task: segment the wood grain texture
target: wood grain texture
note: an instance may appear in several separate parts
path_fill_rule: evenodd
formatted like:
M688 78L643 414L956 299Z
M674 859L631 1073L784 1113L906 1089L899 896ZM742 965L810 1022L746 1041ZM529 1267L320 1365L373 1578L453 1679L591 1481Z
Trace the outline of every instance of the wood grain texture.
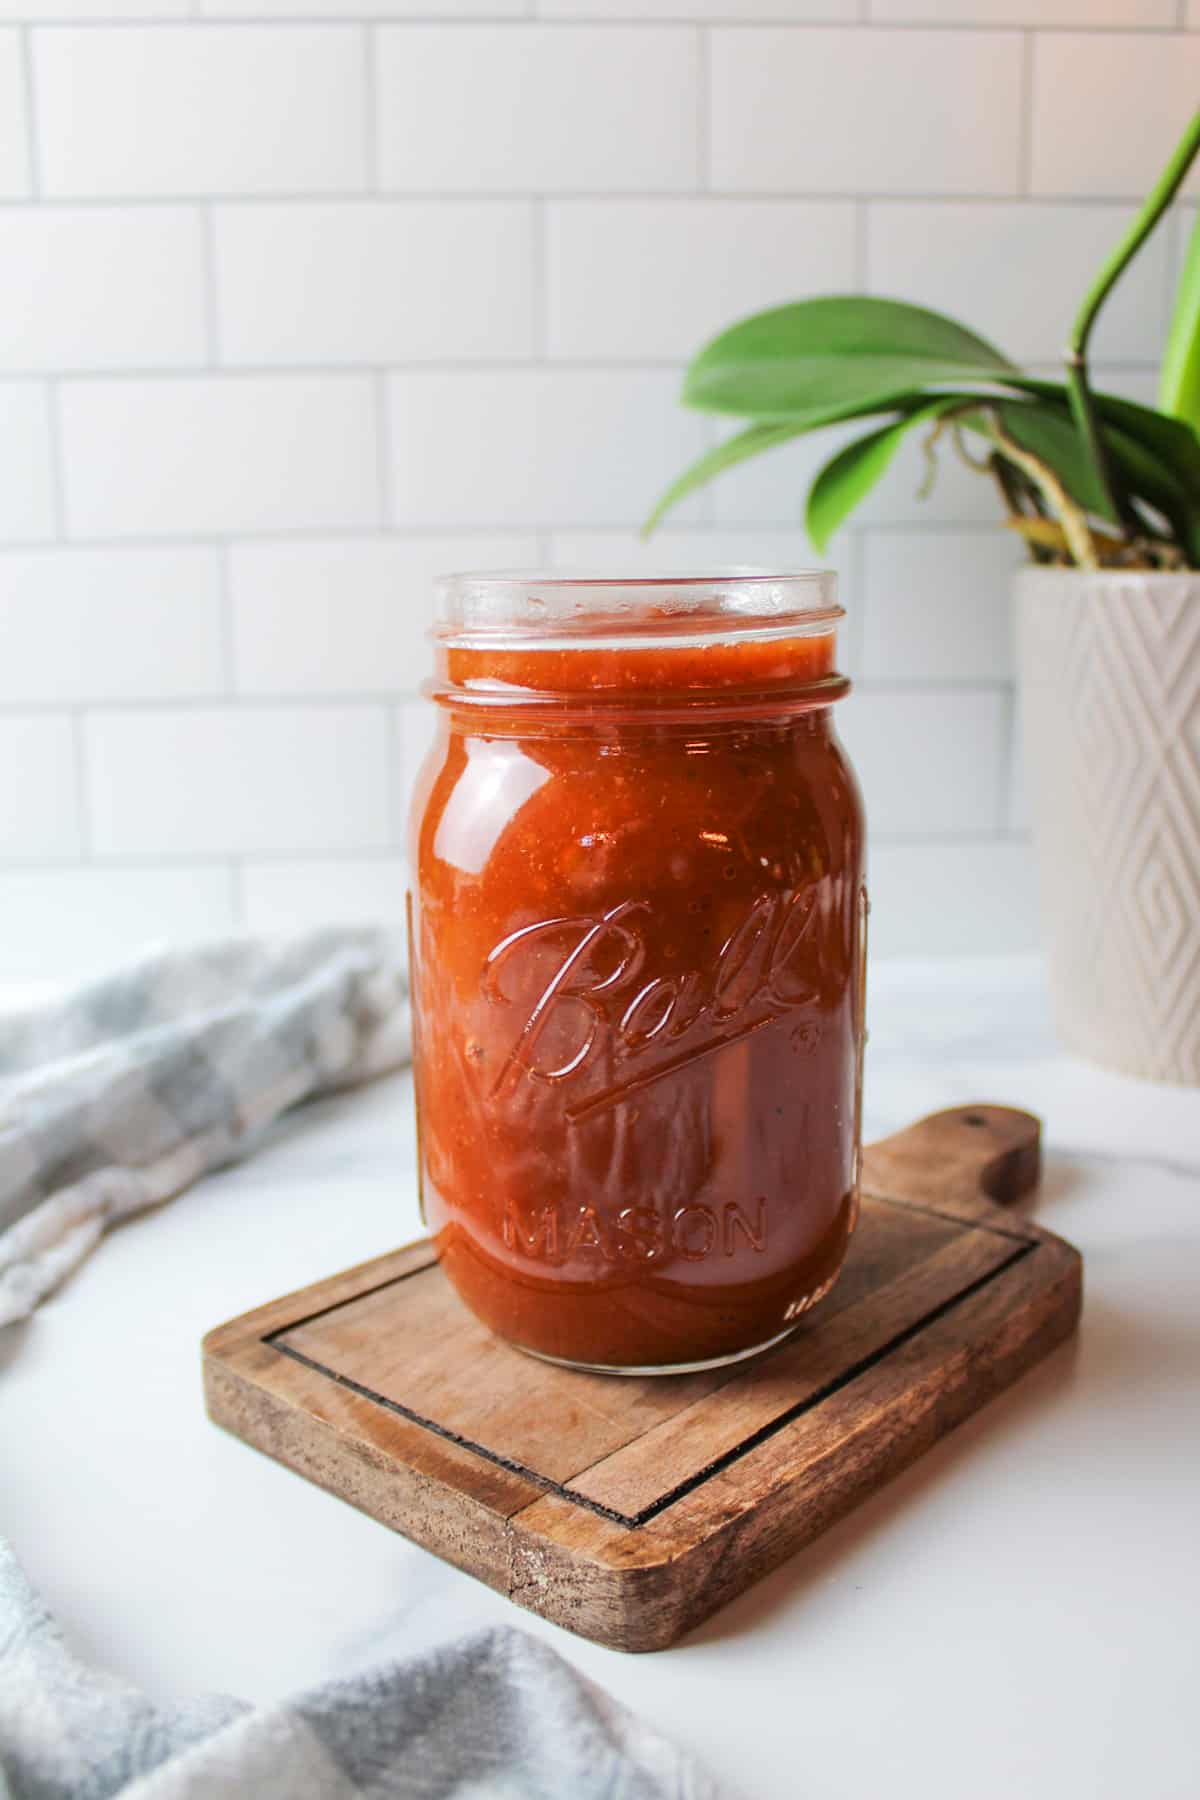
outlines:
M1079 1316L1082 1265L1073 1248L1002 1207L1030 1192L1038 1175L1038 1122L1026 1113L981 1104L936 1115L867 1149L862 1216L841 1281L786 1343L752 1363L690 1376L627 1379L570 1372L524 1356L485 1331L451 1291L428 1243L416 1244L288 1296L209 1333L203 1349L210 1416L260 1449L528 1607L583 1635L624 1650L662 1649L827 1528L1070 1334Z

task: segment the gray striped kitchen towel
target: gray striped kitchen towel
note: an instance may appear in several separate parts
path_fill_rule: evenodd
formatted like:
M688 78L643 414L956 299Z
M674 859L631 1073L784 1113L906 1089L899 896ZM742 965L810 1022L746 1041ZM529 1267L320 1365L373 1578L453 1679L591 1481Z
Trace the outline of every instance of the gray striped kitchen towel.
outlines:
M204 1173L246 1153L280 1112L311 1097L376 1076L408 1058L408 1020L401 961L388 934L370 929L326 929L281 945L246 939L163 952L41 1007L0 1017L0 1327L26 1316L86 1257L108 1225L177 1195Z
M0 1793L17 1800L365 1800L721 1800L720 1790L689 1758L579 1675L559 1655L521 1631L498 1628L480 1632L419 1658L385 1663L264 1708L218 1696L177 1704L155 1704L139 1690L77 1662L6 1547L0 1542Z
M486 1630L417 1658L389 1662L263 1708L221 1695L165 1704L76 1659L6 1546L0 1540L0 1800L506 1800L721 1800L717 1787L689 1759L524 1632ZM88 1253L108 1224L176 1195L205 1171L243 1154L287 1106L392 1069L409 1054L401 969L387 936L373 931L326 931L280 948L244 941L158 955L47 1007L0 1019L0 1323L24 1317Z

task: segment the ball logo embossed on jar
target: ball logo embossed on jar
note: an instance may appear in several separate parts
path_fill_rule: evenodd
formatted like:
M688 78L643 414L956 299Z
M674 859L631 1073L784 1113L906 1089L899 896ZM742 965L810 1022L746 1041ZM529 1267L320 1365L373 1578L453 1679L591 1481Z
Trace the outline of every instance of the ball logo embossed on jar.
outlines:
M516 1005L519 994L529 1009L492 1085L495 1100L523 1079L550 1084L577 1081L592 1068L611 1069L616 1078L566 1107L567 1119L578 1121L780 1019L784 1012L813 1004L820 992L809 947L817 937L817 889L807 888L786 896L776 893L757 896L707 969L693 968L668 975L648 972L643 916L651 910L647 901L625 900L596 917L551 919L519 928L490 951L483 974L483 994L494 1004ZM815 1019L798 1028L797 1043L812 1046L820 1032Z

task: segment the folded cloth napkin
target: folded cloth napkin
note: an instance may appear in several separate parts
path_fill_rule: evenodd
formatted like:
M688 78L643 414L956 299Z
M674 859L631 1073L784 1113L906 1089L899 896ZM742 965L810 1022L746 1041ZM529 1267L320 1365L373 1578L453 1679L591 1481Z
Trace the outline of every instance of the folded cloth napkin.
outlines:
M401 962L390 938L380 931L329 929L278 946L246 940L165 952L36 1010L0 1017L0 1326L27 1316L87 1255L108 1225L180 1193L205 1172L243 1155L282 1111L318 1094L366 1080L408 1059L408 1022Z
M4 1544L0 1542L0 1794L25 1800L312 1800L661 1800L720 1800L720 1790L688 1758L571 1669L556 1653L521 1632L499 1628L480 1632L419 1659L387 1663L261 1709L224 1696L160 1706L129 1685L78 1663Z

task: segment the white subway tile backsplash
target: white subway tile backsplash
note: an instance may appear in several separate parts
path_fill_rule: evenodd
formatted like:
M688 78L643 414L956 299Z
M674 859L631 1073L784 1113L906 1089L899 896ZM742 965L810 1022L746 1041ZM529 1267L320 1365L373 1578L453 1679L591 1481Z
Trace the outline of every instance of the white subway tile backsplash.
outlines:
M645 516L658 492L704 446L702 421L678 406L678 376L670 371L624 371L618 379L605 371L534 369L477 373L422 371L391 376L389 421L396 517L403 524L435 526L503 526L636 524ZM681 509L681 518L695 517L695 505Z
M980 690L936 690L902 692L859 689L840 708L838 723L863 785L869 834L872 839L995 835L1001 824L1001 766L1005 740L1006 702L1003 692Z
M529 202L447 203L428 202L229 206L216 210L215 243L219 330L222 358L229 363L355 364L428 359L514 359L532 355L535 317L533 211Z
M524 18L530 9L528 0L354 0L351 9L341 0L196 0L196 10L204 16L232 18L344 18L349 10L356 17L401 20L407 18L455 20L493 18Z
M234 663L237 689L250 694L318 694L412 692L429 671L434 576L459 569L531 566L537 563L537 542L532 536L483 536L462 538L428 537L270 542L236 545L231 554Z
M871 530L864 535L862 578L864 619L861 673L865 681L990 681L1011 679L1013 672L1010 605L1012 575L1025 556L1017 536L994 527L987 530L952 530L931 534L912 531Z
M34 82L44 187L50 195L74 197L314 193L360 188L365 181L365 68L361 32L341 25L283 27L176 25L40 30L34 33Z
M799 571L813 566L814 556L805 532L784 527L735 529L700 526L687 529L667 525L660 528L647 540L634 530L582 531L556 531L550 535L548 562L559 570L627 570L634 573L717 573L724 569L756 567Z
M871 421L816 435L728 473L676 511L648 543L636 529L668 482L734 425L679 405L681 367L707 338L746 313L799 297L866 287L959 316L1037 371L1057 375L1063 332L1083 290L1157 172L1200 91L1199 0L542 0L41 0L0 0L0 769L0 982L76 979L152 943L235 929L294 930L332 918L402 923L406 807L439 710L414 694L428 667L432 577L454 566L638 569L836 566L847 608L838 659L863 686L838 715L865 782L872 831L875 953L1021 949L1035 938L1027 802L1013 718L1008 575L1018 556L990 481L963 466L946 436L931 492L921 432L821 559L803 531L804 490L818 466ZM1095 341L1097 383L1147 401L1189 210L1150 240L1106 307Z
M55 529L54 475L49 395L40 382L0 382L0 542L18 543L48 539Z
M1017 191L1020 178L1022 43L1018 33L970 32L750 29L716 27L711 36L711 178L716 189L749 191L1001 194Z
M1032 191L1036 194L1142 197L1156 177L1194 109L1200 88L1200 39L1180 34L1078 33L1039 33L1034 41L1032 116ZM1185 191L1200 192L1200 178L1193 172Z
M659 19L727 21L731 19L823 23L854 20L858 15L859 0L536 0L536 9L541 16L587 19Z
M1032 951L1039 943L1034 857L1029 844L1017 840L988 843L902 845L882 844L869 848L870 947L872 958L908 955L999 955Z
M56 24L66 21L74 22L93 21L100 23L146 18L164 20L187 17L192 0L0 0L0 19L12 19L33 24Z
M374 393L368 377L308 374L282 376L64 382L59 395L68 528L73 535L95 537L360 528L379 523L378 458Z
M606 28L509 24L502 26L381 26L377 41L380 178L384 188L488 192L694 188L698 176L697 45L693 30L668 27Z
M868 17L879 22L935 24L948 26L981 25L1047 27L1059 26L1163 28L1176 23L1177 0L867 0Z
M0 552L0 704L61 703L215 694L224 685L220 571L217 551L209 548L173 546L161 549L109 550L52 549Z
M4 930L0 935L0 983L43 982L58 985L93 979L130 960L174 944L228 935L237 929L232 872L212 864L166 869L81 868L5 872L2 879Z
M0 368L14 371L174 367L200 364L206 356L205 278L202 221L197 208L66 207L0 209Z
M92 713L85 722L89 814L96 853L106 857L334 851L386 847L390 837L389 800L392 785L385 708L364 704L333 706L215 706Z
M963 321L1017 361L1058 360L1070 326L1092 279L1133 218L1129 206L970 202L879 202L868 209L868 288L871 293L924 305ZM1168 235L1159 232L1149 240L1104 309L1093 338L1095 357L1156 363L1161 350L1167 291Z
M82 849L74 731L70 716L48 713L26 714L16 713L0 716L0 860L35 862L76 858Z
M855 218L852 204L693 200L604 202L587 200L551 204L547 218L549 351L554 358L676 359L694 353L706 339L742 315L817 292L843 292L855 286Z
M28 148L25 87L20 36L16 30L4 29L0 31L0 200L23 196L30 192L31 176Z
M245 863L242 872L243 906L246 926L251 932L282 936L335 923L350 925L380 925L402 935L405 929L407 873L402 857L362 857L350 860L292 859Z

